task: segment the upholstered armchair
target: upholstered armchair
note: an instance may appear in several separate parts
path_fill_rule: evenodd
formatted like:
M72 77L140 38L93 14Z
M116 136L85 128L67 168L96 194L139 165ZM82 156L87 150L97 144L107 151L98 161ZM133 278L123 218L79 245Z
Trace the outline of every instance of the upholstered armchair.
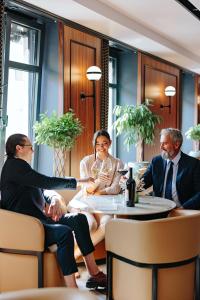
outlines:
M39 220L33 217L1 209L0 210L0 292L41 287L59 287L65 285L60 268L57 262L56 253L57 246L53 245L47 250L44 249L44 244L45 238L43 225ZM104 235L105 228L99 228L97 232L91 235L95 245L97 245L95 252L95 258L98 259L105 257L105 244L104 239L100 237ZM67 190L68 191L59 191L64 198L66 205L75 192ZM79 261L81 254L79 248L75 245L75 256Z
M91 294L87 291L81 291L77 289L63 288L45 288L41 289L31 289L19 291L11 292L7 292L0 295L0 300L97 300L96 296Z
M64 280L56 258L56 254L49 251L45 251L44 246L44 230L43 226L39 220L30 216L28 216L0 209L0 292L32 288L41 287L53 287L64 286Z
M198 256L200 252L200 236L199 232L200 224L200 212L197 211L193 212L184 210L182 217L176 215L182 212L171 213L171 217L162 219L147 221L141 221L121 219L115 219L110 221L106 226L106 243L108 271L108 299L119 300L127 300L131 299L144 300L190 300L199 299L199 261Z

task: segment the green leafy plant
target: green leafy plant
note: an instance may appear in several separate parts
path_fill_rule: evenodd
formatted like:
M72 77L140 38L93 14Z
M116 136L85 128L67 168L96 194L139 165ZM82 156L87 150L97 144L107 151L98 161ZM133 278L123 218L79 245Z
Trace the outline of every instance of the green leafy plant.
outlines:
M116 130L118 136L119 135L124 134L125 136L124 144L127 146L127 150L129 151L132 144L136 145L143 142L147 144L153 144L155 125L161 122L161 117L152 113L149 109L145 104L142 104L137 106L132 105L118 106L120 105L115 106L114 110L114 114L115 114L117 118L113 125Z
M194 126L189 128L189 129L185 134L188 139L191 139L195 141L200 141L200 124L198 124Z
M34 124L35 136L35 140L37 144L45 144L56 149L66 150L70 150L74 145L76 137L81 134L83 128L79 119L75 117L75 115L71 109L70 111L66 113L61 116L57 116L57 115L54 111L51 116L47 116L47 114L40 114L40 121L38 121Z

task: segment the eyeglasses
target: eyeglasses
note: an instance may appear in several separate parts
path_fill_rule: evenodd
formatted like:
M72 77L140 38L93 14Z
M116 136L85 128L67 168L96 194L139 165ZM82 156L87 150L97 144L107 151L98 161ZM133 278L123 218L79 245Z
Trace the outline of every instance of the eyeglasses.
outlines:
M29 144L26 144L22 145L19 146L23 147L31 147L31 150L33 150L33 145Z

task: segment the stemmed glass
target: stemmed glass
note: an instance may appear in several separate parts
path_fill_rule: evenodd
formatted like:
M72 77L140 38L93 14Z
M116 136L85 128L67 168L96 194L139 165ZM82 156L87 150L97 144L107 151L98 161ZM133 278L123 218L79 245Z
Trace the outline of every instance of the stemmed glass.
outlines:
M126 175L127 171L128 173L128 165L126 162L123 169L119 169L117 170L119 174L120 173L122 176Z
M100 160L96 159L91 167L92 177L95 179L97 179L102 166L102 164Z
M107 158L104 160L103 159L101 170L101 172L105 174L105 175L109 175L112 171L112 167L113 168L111 159L109 157Z
M123 202L122 200L123 206L126 202L127 198L126 188L126 184L127 178L125 178L125 176L128 172L128 164L125 163L124 167L123 169L119 169L117 170L119 174L120 173L122 177L122 178L119 183L122 191L122 192L123 197L122 195Z

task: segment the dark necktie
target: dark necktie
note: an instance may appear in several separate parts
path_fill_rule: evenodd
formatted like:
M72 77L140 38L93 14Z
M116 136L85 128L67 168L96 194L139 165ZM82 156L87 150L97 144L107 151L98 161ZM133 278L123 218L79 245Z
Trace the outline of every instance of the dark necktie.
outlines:
M170 166L168 170L166 182L165 191L165 198L172 200L172 186L173 170L173 163L172 161L168 162L170 163Z

